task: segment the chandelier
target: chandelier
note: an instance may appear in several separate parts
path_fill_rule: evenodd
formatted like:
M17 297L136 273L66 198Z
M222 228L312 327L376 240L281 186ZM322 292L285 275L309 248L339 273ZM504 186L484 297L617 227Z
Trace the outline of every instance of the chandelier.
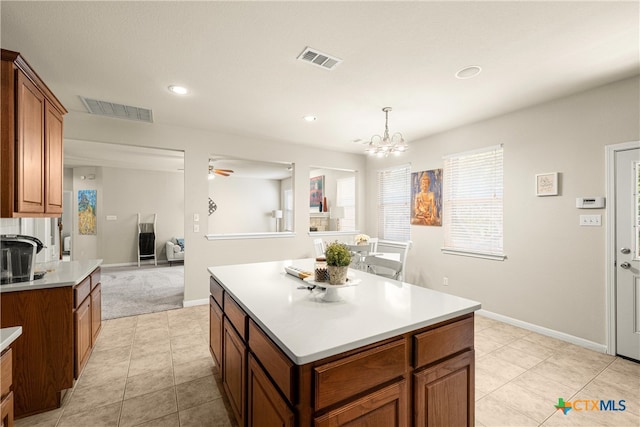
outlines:
M379 157L385 157L392 153L398 154L407 150L408 146L400 132L394 133L391 137L389 136L388 121L388 112L393 110L391 107L385 107L381 110L385 113L385 128L383 136L377 135L372 136L367 149L365 151L371 155L375 155Z

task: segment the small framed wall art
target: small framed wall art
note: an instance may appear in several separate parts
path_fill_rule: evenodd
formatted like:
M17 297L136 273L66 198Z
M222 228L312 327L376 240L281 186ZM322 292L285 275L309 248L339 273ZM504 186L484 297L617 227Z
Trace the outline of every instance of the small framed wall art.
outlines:
M554 196L558 195L558 172L552 172L548 173L536 174L535 187L535 192L536 196Z

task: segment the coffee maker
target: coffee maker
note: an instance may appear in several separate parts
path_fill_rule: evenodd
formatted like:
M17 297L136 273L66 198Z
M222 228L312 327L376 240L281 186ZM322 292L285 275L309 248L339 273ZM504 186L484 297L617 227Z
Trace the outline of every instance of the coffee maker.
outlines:
M43 246L42 242L35 237L22 235L6 235L0 235L0 284L4 284L29 281L34 280L36 254L42 250Z

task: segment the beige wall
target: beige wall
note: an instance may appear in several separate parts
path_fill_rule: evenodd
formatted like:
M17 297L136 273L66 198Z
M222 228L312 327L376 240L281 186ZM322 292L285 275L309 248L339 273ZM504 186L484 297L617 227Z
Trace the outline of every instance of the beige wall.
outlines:
M237 136L155 124L148 124L103 118L79 112L70 112L65 118L65 138L83 140L183 150L185 154L184 193L184 225L187 254L185 258L185 302L206 300L209 292L207 266L307 257L313 256L313 237L308 235L309 223L308 193L310 165L319 165L363 171L367 160L361 155L341 153L294 144L239 137ZM244 240L209 240L205 238L208 228L208 159L210 154L270 162L290 162L295 164L294 190L295 194L295 235L287 238L268 238ZM193 233L193 213L198 213L200 218L200 232ZM364 185L358 185L358 199L361 207L364 200ZM359 208L359 224L364 224L364 209Z
M484 309L505 316L568 334L602 345L606 344L605 255L606 214L604 209L587 211L575 209L575 198L582 196L604 196L606 191L605 170L605 145L640 139L639 78L633 78L454 130L410 143L410 155L402 158L368 160L368 195L375 194L375 170L410 160L412 171L442 168L444 155L497 144L504 144L504 247L507 258L504 262L441 254L443 235L441 227L411 226L411 238L414 244L407 261L407 281L480 301ZM560 194L556 197L536 197L534 193L534 174L555 171L560 173ZM579 227L579 214L602 214L603 227ZM376 216L367 216L367 228L372 234L376 233ZM367 201L368 210L375 213L375 200L370 197ZM442 286L444 276L448 277L449 287Z

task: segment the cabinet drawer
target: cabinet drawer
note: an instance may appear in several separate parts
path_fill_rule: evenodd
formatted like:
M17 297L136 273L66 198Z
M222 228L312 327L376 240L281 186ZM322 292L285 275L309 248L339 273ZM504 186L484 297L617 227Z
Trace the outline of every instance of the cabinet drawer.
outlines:
M92 290L100 283L101 279L101 267L97 267L90 275L91 288Z
M247 316L243 309L226 293L224 295L224 312L225 314L236 329L242 339L246 342L246 334Z
M218 304L222 309L223 307L223 291L224 293L222 286L212 277L210 277L210 292L214 299Z
M90 293L91 290L90 277L87 277L79 284L74 287L74 308L77 309L80 305Z
M409 425L407 407L408 401L407 380L402 380L348 403L329 412L314 420L314 427L327 427L361 425L371 425L389 427L405 427Z
M403 375L407 361L407 348L406 341L402 339L373 348L314 368L315 400L315 409L318 410L372 388L378 385Z
M293 402L292 389L293 367L294 365L270 339L264 333L251 319L249 322L249 347L266 370L271 376L273 380L290 402Z
M10 388L12 384L12 351L10 348L0 357L0 371L1 393L1 397L4 398L9 392Z
M468 318L440 327L428 331L414 336L414 342L415 356L414 367L417 368L427 365L463 350L473 348L474 342L474 330L473 317Z

